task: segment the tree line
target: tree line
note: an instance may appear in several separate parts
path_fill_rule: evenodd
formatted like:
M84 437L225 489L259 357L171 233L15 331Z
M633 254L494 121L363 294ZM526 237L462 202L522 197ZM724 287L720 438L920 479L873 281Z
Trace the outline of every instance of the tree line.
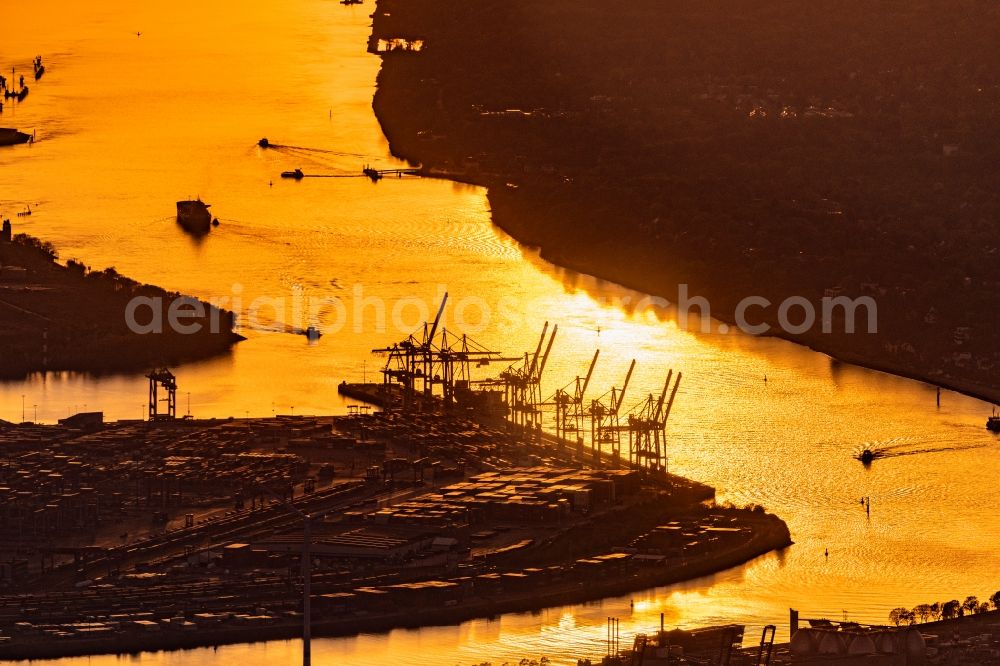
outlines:
M892 609L889 613L889 620L896 626L907 624L911 625L920 622L946 620L962 617L967 614L978 614L1000 609L1000 590L992 594L987 601L980 602L976 596L968 596L964 601L952 600L945 602L935 602L931 604L920 604L910 609L900 607Z

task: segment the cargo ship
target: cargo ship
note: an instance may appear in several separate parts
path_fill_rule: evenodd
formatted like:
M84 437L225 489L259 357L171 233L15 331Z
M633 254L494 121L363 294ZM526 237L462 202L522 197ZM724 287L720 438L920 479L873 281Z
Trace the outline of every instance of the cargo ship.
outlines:
M188 232L197 235L202 235L206 234L210 231L212 224L212 216L208 209L209 205L204 203L200 199L184 201L177 201L177 223Z
M6 146L26 143L31 140L31 135L24 133L12 128L0 128L0 146Z

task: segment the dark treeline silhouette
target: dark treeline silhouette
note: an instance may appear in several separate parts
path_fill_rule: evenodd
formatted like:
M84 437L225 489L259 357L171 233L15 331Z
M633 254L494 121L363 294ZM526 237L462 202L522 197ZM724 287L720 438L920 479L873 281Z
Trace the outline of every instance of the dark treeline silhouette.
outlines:
M976 596L968 596L964 601L952 600L945 602L935 602L931 604L920 604L911 609L901 607L891 610L889 614L889 620L897 626L904 624L910 624L953 619L968 615L1000 610L1000 591L991 594L989 601L980 602Z

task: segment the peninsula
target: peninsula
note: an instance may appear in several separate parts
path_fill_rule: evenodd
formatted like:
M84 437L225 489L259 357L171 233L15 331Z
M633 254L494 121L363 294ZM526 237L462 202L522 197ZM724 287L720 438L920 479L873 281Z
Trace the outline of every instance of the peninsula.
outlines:
M203 359L228 352L235 343L244 339L233 331L234 314L154 286L144 285L120 275L112 268L92 270L74 259L60 264L52 244L24 234L13 234L8 222L0 239L0 342L4 351L0 359L0 378L18 378L40 371L75 371L96 373L145 371L153 367ZM125 318L129 302L137 298L147 305L136 310L135 321L145 324L156 318L165 323L159 332L132 331ZM192 325L190 334L173 330L168 325L170 308L179 298L188 310L182 323Z

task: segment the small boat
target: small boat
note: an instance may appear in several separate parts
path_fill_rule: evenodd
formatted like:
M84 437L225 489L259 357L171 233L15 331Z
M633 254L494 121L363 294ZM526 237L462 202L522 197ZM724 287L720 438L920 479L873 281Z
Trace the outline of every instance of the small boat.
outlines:
M28 94L29 90L28 86L23 86L20 90L17 95L17 100L20 102L24 100Z
M26 143L31 140L31 135L24 133L12 128L0 128L0 146L7 146Z
M317 340L322 337L322 333L314 326L309 326L303 334L311 341Z
M340 0L341 5L358 5L363 4L363 0Z
M986 424L986 428L992 432L1000 433L1000 415L993 413L995 414L989 417Z
M213 221L210 212L208 211L209 205L204 203L199 199L194 200L184 201L177 201L177 221L180 226L190 233L196 235L202 235L206 234L210 231Z
M863 464L868 465L874 460L875 454L870 448L865 448L858 457L858 458Z
M285 171L281 173L281 177L283 178L299 180L304 178L305 174L300 169L296 169L291 171Z
M383 177L381 173L376 169L367 166L363 168L363 174L368 177L375 183Z
M258 146L262 148L268 148L270 145L269 141L266 137L262 137L257 143Z

